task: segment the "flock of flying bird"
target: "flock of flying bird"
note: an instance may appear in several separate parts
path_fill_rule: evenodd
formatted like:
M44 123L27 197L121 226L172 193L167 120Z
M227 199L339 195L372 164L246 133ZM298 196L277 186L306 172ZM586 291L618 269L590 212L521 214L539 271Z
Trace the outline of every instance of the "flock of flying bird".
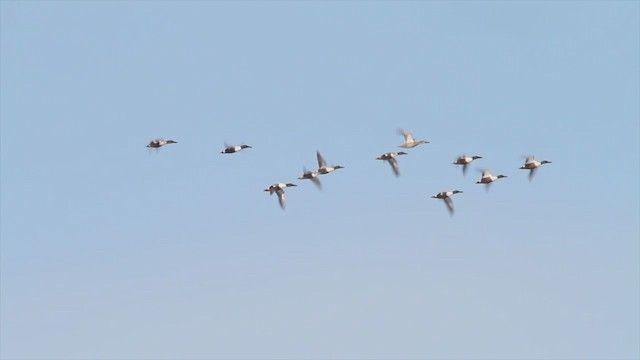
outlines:
M311 180L320 190L322 186L319 177L321 175L325 175L345 167L338 165L328 165L326 161L318 150L316 154L318 165L318 169L310 171L303 167L303 173L298 179L306 179ZM271 195L276 194L281 208L285 210L285 188L297 186L296 184L290 183L275 183L263 190ZM395 176L399 176L399 166L396 157L408 154L402 150L397 152L388 152L381 155L375 159L385 161L389 163ZM529 180L531 181L536 171L540 166L552 162L547 160L540 161L529 155L520 169L529 170ZM399 147L409 149L430 142L423 140L416 140L410 132L400 128L399 133L403 135L404 141ZM453 190L440 192L432 196L432 198L441 199L445 202L450 214L453 215L454 209L451 197L456 194L464 192L459 190ZM476 184L485 184L488 190L489 185L499 179L508 177L504 175L493 175L489 170L485 169ZM466 174L469 164L475 160L483 158L480 156L473 156L461 155L452 163L455 165L462 165L463 174ZM225 143L225 148L220 152L223 154L230 154L252 147L246 144L240 145L229 145ZM178 143L173 140L167 140L159 138L150 141L147 147L152 148L159 148L168 144Z

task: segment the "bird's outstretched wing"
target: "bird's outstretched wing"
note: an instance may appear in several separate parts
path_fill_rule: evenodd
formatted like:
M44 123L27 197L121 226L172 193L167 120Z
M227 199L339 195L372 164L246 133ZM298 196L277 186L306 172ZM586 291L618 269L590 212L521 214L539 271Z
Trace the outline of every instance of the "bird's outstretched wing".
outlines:
M448 209L450 214L453 215L454 211L453 202L451 198L452 197L445 197L443 199Z
M319 178L317 177L312 177L310 180L319 188L317 189L322 189L322 185Z
M399 176L400 175L399 170L399 166L397 160L394 158L389 158L388 161L391 166L395 176Z
M414 143L415 141L415 140L412 135L411 132L408 131L403 129L399 129L399 133L403 135L405 143Z
M283 209L285 209L285 205L286 199L285 192L281 189L275 190L278 197L280 207Z
M326 161L320 153L321 152L317 151L317 160L319 168L326 167L327 165Z

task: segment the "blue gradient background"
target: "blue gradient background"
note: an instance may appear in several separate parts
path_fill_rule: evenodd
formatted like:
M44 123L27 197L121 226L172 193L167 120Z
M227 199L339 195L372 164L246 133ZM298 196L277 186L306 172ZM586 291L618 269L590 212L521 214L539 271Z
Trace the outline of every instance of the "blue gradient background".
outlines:
M0 2L1 140L0 356L4 359L345 359L637 359L640 355L639 143L640 93L640 6L638 1L478 2L115 2L4 1ZM374 157L399 148L398 126L412 130L417 138L430 140L399 159L402 176L395 179L388 166ZM316 148L332 163L347 167L323 178L321 193L310 182L297 180L303 166L314 167ZM294 181L285 212L262 190L275 181ZM550 160L530 183L520 166L527 153ZM507 175L487 192L475 183L483 167ZM442 201L429 198L438 191L463 189L454 199L456 214L450 218ZM461 153L485 156L474 163L466 177L450 162ZM179 143L152 152L143 146L155 136L176 139ZM251 144L255 148L232 155L219 154L224 142Z

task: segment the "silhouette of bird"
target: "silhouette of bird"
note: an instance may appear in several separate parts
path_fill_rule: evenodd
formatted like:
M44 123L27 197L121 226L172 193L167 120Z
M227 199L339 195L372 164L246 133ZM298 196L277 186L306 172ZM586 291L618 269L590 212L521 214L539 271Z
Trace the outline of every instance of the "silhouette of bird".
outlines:
M508 176L502 175L498 175L496 176L492 174L489 170L485 169L482 173L482 176L480 180L475 183L478 184L484 184L487 186L486 189L488 191L491 184L493 182L497 180L502 178L506 178Z
M455 194L462 193L463 191L458 190L455 190L451 191L447 191L438 193L432 196L432 198L442 199L445 203L448 209L450 214L453 215L454 211L453 203L451 197L451 196Z
M271 196L274 192L275 193L277 194L280 206L283 210L285 209L285 205L286 199L284 189L287 187L292 187L297 186L296 184L288 183L276 183L271 185L263 191L268 191Z
M399 129L398 131L404 138L404 143L400 145L399 146L399 147L408 148L412 148L421 144L425 144L430 142L423 140L415 140L411 133L411 132L408 131L403 129Z
M297 179L307 179L311 180L319 189L323 188L319 178L319 173L316 171L310 171L305 168L303 168L303 175L302 175Z
M177 143L176 141L172 140L166 140L162 138L158 138L150 141L146 147L153 148L159 148L165 145L170 144Z
M320 174L327 174L336 170L344 168L343 166L338 165L334 165L328 166L326 161L320 153L321 152L317 151L317 158L318 166L317 172Z
M466 175L467 169L469 164L473 161L477 159L481 159L483 157L479 156L467 156L463 154L463 155L459 156L453 163L453 164L458 165L463 165L462 170L464 175Z
M551 163L551 161L546 160L540 161L535 159L534 156L527 156L525 163L518 169L526 169L530 170L528 178L530 182L531 181L537 170L541 165Z
M387 161L390 165L395 175L395 176L399 176L399 168L398 163L396 157L400 155L404 155L408 153L406 153L401 151L399 152L392 152L384 153L375 159L380 160Z
M247 148L253 148L250 146L245 144L236 146L234 145L229 145L225 143L225 147L223 151L220 152L223 154L228 154L237 152Z

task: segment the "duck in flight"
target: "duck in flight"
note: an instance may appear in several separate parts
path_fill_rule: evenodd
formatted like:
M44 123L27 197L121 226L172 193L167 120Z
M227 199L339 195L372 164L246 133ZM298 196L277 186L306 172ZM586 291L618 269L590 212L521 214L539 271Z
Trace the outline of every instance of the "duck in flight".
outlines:
M316 171L310 171L305 168L303 168L303 175L297 178L300 180L307 179L311 180L319 189L323 188L319 178L319 173Z
M412 148L421 144L425 144L430 142L423 140L415 140L415 139L409 131L403 129L399 129L398 131L404 138L404 143L400 145L399 146L399 147L406 148Z
M399 170L399 166L396 157L400 155L404 155L408 153L406 153L401 151L399 152L392 152L384 153L375 159L380 160L387 161L390 165L396 177L400 175Z
M223 151L220 152L223 154L228 154L237 152L247 148L253 148L250 146L245 144L236 146L234 145L229 145L225 143L225 147Z
M441 199L444 201L448 209L450 214L453 215L454 211L453 203L451 197L451 196L455 194L462 193L463 191L458 190L455 190L451 191L447 191L438 193L432 196L432 198Z
M531 181L536 171L540 166L544 164L551 163L551 161L546 160L540 161L535 159L534 156L527 156L525 163L518 169L525 169L530 170L529 175L529 181Z
M344 168L343 166L338 165L334 165L328 166L326 161L320 153L321 152L317 151L317 158L318 166L317 173L322 175L327 174L336 170Z
M508 176L502 175L498 175L496 176L492 174L489 170L486 169L482 171L482 175L480 180L475 183L478 184L486 184L487 186L487 191L488 191L490 184L495 181L502 178L506 178Z
M172 140L166 140L162 138L158 138L150 141L146 147L153 148L159 148L165 145L170 144L177 143L176 141Z
M286 199L284 189L287 187L292 187L297 186L296 184L288 183L276 183L271 185L263 191L268 191L271 196L273 193L277 193L278 199L280 206L283 210L285 209L285 205Z
M469 164L473 161L477 159L481 159L483 157L479 156L467 156L463 154L463 155L459 156L453 163L453 164L458 165L463 165L462 170L464 175L466 175L467 169Z

